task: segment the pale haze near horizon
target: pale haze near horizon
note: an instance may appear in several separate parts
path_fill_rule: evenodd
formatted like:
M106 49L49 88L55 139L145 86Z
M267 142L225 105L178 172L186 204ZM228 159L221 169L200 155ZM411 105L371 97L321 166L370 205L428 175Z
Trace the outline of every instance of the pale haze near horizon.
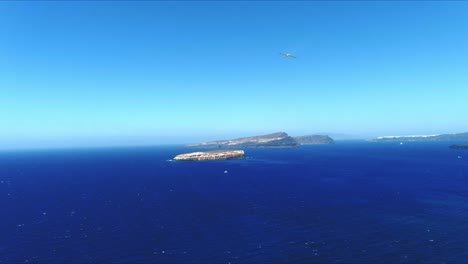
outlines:
M339 133L362 137L393 135L455 133L468 131L468 48L468 2L193 2L46 2L0 2L0 148L175 144L187 143L284 131L294 136L318 133ZM284 58L278 52L291 52L297 59Z

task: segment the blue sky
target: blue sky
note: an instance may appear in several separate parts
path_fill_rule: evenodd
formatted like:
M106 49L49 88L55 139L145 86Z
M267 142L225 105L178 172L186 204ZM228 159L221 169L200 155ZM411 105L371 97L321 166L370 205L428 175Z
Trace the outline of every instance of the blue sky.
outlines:
M369 1L351 2L226 2L115 2L101 1L53 2L27 2L0 2L0 147L15 147L184 143L228 137L283 131L294 135L329 132L368 136L400 134L425 134L468 131L468 2L373 2ZM278 52L289 52L297 55L298 59L285 59Z

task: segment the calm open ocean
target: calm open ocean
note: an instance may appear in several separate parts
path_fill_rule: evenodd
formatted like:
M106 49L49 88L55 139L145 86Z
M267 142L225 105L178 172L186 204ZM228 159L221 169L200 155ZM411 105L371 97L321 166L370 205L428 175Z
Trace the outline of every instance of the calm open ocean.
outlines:
M177 154L190 151L179 146L35 151L4 151L0 153L0 263L23 262L57 263L113 262L198 263L272 263L276 262L357 263L453 263L468 262L468 150L454 150L447 147L454 142L400 143L339 142L334 145L307 146L295 149L246 149L247 160L195 162L173 162L167 161Z

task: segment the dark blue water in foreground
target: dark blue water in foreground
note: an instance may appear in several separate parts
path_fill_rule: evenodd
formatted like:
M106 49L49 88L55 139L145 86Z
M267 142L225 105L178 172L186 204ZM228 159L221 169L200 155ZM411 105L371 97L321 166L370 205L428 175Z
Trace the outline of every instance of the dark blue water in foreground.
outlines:
M342 143L326 146L309 146L296 149L247 149L248 160L202 162L174 162L166 161L177 154L188 150L178 147L169 147L0 152L0 262L82 263L87 262L147 262L170 263L207 262L213 263L280 262L365 263L468 262L468 151L447 149L451 142L423 143Z

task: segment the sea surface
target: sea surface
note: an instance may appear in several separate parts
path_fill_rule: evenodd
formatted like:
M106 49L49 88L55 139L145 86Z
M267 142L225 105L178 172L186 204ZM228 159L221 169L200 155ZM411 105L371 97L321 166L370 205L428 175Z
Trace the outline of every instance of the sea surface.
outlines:
M468 150L449 149L450 142L417 143L411 142L400 143L342 142L332 145L306 146L294 149L246 149L247 159L241 160L192 162L176 162L169 160L176 155L188 151L181 146L167 146L124 148L0 151L0 263L86 263L91 262L136 263L140 262L167 263L459 263L468 263Z

